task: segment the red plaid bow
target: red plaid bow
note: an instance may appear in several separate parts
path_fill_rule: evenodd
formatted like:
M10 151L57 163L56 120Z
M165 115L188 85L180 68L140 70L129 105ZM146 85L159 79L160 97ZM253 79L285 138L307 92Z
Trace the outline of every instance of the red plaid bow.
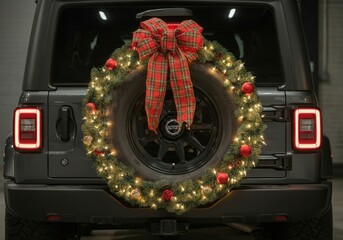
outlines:
M145 107L148 120L148 126L150 130L156 130L158 126L166 91L168 67L170 72L170 84L173 92L177 113L177 120L181 126L184 121L189 127L192 123L196 104L193 89L188 63L198 58L197 52L202 46L204 42L201 33L203 29L195 22L191 20L184 21L175 29L168 29L167 24L162 20L157 18L153 18L141 23L142 28L134 32L133 37L132 45L139 53L140 60L150 57L147 68L146 92Z

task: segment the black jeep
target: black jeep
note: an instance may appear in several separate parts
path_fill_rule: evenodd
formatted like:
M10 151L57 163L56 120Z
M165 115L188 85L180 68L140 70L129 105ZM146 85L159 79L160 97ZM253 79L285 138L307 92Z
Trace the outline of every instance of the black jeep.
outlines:
M331 173L332 162L328 139L322 136L321 114L313 87L309 62L296 0L197 0L177 1L113 0L38 0L19 103L14 112L13 134L7 139L4 158L4 166L6 209L5 239L61 239L76 238L102 226L115 228L139 226L163 237L177 237L198 224L221 224L235 226L254 226L264 230L255 237L261 239L332 239ZM150 65L139 58L132 41L133 33L151 18L160 18L170 31L177 31L182 22L192 20L201 26L204 44L199 52L198 60L189 65L196 103L192 125L180 124L174 100L173 82L168 78L158 128L151 130L144 110L145 82ZM242 78L248 79L248 84L244 86Z

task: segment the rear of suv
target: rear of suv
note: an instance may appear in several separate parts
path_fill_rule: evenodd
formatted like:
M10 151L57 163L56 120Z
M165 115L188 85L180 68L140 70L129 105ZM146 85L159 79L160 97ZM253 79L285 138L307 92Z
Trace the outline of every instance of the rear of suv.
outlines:
M119 1L46 0L38 1L31 37L23 85L18 107L14 110L13 133L7 140L5 149L4 166L6 209L6 239L55 239L66 239L86 234L88 230L102 226L111 227L142 226L161 236L177 236L196 224L230 224L255 226L264 230L255 238L264 239L332 239L331 181L331 159L328 139L322 136L321 114L313 87L309 63L296 1L283 0L163 1ZM152 17L159 17L172 24L187 19L195 20L204 29L202 34L207 40L219 42L255 76L255 87L263 109L262 118L266 128L264 135L265 143L259 155L259 161L247 174L238 186L220 199L178 215L161 209L143 208L131 205L110 191L105 180L100 177L94 167L94 163L87 158L82 129L84 113L84 102L92 68L101 68L114 50L129 42L141 22ZM206 72L191 69L194 76L195 91L201 110L195 112L196 119L209 119L200 131L187 138L185 133L173 135L174 118L171 113L159 122L164 127L157 131L158 141L147 141L133 134L135 127L144 116L134 113L140 111L142 91L139 84L126 87L116 99L123 105L116 110L128 117L114 127L122 162L129 164L145 178L175 180L195 177L224 154L221 139L231 140L233 135L224 133L223 125L230 123L222 114L228 106L212 97L218 93L208 87ZM143 168L135 167L135 161L143 162Z

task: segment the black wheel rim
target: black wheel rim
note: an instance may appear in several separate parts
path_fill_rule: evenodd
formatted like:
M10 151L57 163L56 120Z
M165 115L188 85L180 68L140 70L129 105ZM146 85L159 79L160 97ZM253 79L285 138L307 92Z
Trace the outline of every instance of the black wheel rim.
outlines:
M147 129L147 119L144 107L144 93L137 97L129 108L128 117L129 124L126 130L128 136L130 140L130 144L136 155L142 163L151 169L162 174L169 175L179 175L193 172L208 163L213 155L219 147L222 129L218 115L218 111L212 99L203 90L194 87L196 102L196 108L193 123L188 130L185 125L179 127L176 118L176 110L171 89L167 89L166 95L160 119L159 126L156 133Z

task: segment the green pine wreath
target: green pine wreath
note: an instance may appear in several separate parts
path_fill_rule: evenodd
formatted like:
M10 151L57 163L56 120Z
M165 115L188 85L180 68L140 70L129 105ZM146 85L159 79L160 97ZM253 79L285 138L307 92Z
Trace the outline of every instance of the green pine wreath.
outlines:
M245 69L244 65L240 60L236 60L233 55L217 42L211 42L206 40L204 46L198 53L197 61L208 66L209 71L220 71L225 78L224 85L227 89L227 93L232 95L236 101L235 118L239 125L235 136L228 148L219 165L215 168L209 168L198 178L171 182L165 180L151 181L139 178L132 167L124 164L117 159L115 148L108 139L109 131L113 124L110 119L110 108L114 91L124 82L128 74L139 67L146 67L147 61L140 62L137 52L130 48L130 42L112 52L111 57L101 69L94 68L91 72L91 81L84 100L84 122L82 128L84 136L83 140L88 156L94 163L97 172L107 183L111 192L135 206L166 210L177 214L181 214L193 208L213 202L229 193L233 188L238 186L240 182L246 175L248 170L257 163L264 140L263 133L265 128L261 115L262 107L254 88L254 76Z

